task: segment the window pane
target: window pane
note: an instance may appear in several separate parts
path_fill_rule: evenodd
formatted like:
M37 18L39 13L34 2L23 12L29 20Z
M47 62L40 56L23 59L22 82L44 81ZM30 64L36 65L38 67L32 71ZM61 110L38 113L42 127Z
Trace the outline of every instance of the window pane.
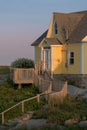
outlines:
M70 58L70 64L74 64L74 58Z
M70 53L69 60L69 64L74 64L74 51L70 51L69 55Z
M74 57L74 52L71 52L70 55L70 57Z
M54 28L55 34L58 34L58 30L57 23L55 21Z

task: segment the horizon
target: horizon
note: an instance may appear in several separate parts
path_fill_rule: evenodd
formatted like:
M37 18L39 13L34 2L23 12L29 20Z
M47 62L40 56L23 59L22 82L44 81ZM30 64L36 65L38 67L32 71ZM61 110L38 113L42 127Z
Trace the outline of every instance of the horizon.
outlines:
M8 0L9 1L4 0L0 0L0 17L1 15L0 24L0 46L1 44L0 51L0 65L9 65L15 60L18 58L26 58L34 60L34 47L31 46L32 42L33 42L42 34L49 28L49 26L52 16L53 12L61 12L65 13L74 12L84 11L87 10L86 4L87 6L87 0L82 1L82 0L73 1L73 0L50 1L48 0L43 1L37 0L29 0L31 1L25 0L27 1L21 0L14 0L16 1ZM79 2L79 6L78 4Z

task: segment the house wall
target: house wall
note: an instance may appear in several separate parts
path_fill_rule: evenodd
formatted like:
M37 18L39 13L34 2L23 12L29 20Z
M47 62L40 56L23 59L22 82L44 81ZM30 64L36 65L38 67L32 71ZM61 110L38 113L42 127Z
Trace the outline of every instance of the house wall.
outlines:
M53 37L57 38L62 42L64 42L64 38L63 40L61 33L61 29L59 25L58 28L58 34L54 34L54 24L55 20L58 24L58 22L54 15L53 16L50 23L48 32L47 37L48 38L55 38Z
M81 44L70 44L63 46L62 55L63 55L62 58L63 56L62 62L63 60L63 68L62 73L65 74L80 74L81 70ZM70 65L69 62L70 61L67 61L69 58L69 54L68 56L69 51L74 51L74 64ZM66 62L67 62L67 66L66 67Z
M57 46L59 45L55 46L50 47L52 48L52 60L51 58L52 62L52 67L53 69L52 70L54 74L61 74L62 72L62 61L63 63L62 58L62 45Z
M81 44L69 44L71 45L66 45L52 46L52 63L53 65L52 64L53 68L53 73L56 74L80 74L81 72ZM69 57L67 52L72 51L70 50L74 51L75 56L74 59L74 64L72 65L68 64L68 57ZM66 67L66 61L68 65Z
M72 44L65 45L67 44L63 45L63 48L55 46L56 47L52 46L52 63L53 61L52 66L53 75L54 74L81 74L81 68L82 70L81 66L82 67L81 61L82 63L81 56L81 45L80 43L76 43L76 44L74 43L70 43ZM61 31L59 25L58 28L58 33L56 36L54 33L54 22L56 19L54 15L53 15L49 28L48 35L46 36L50 38L55 37L56 37L61 41L63 42L63 40L61 36ZM66 66L67 59L68 55L67 57L67 52L71 50L75 52L75 57L74 61L75 60L73 65L68 64L68 66ZM86 62L85 65L86 66ZM86 71L86 67L85 68ZM58 21L57 22L58 24Z
M63 80L67 80L68 82L68 84L70 84L81 87L82 88L87 88L87 44L85 43L80 44L80 43L78 44L72 44L65 46L63 46L62 55L62 62L63 60L62 72L64 73L60 74L62 73L58 74L54 73L54 76L52 77ZM73 50L75 53L75 64L73 65L68 65L66 68L64 64L66 61L66 50L71 51L69 50Z
M35 63L39 63L41 58L41 48L36 46L35 49Z
M84 74L87 74L87 43L82 44L84 45Z

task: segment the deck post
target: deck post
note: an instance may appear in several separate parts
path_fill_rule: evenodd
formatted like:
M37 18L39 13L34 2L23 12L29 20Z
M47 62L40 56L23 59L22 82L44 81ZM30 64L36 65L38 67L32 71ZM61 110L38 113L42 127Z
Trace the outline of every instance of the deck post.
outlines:
M22 87L22 85L20 83L18 86L18 89L21 89Z
M4 112L2 112L2 123L3 125L5 121L4 116Z
M40 95L38 93L37 98L38 104L40 101Z

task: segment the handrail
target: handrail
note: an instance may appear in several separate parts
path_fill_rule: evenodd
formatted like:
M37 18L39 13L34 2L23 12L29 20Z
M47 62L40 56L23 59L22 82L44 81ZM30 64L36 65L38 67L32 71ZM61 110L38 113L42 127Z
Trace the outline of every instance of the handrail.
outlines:
M37 94L37 96L36 96L23 100L9 108L2 112L1 111L0 116L1 114L6 112L12 109L13 108L14 108L23 102L29 101L34 99L38 97L38 95L40 96L44 95L45 93L46 95L46 91L40 94Z
M10 70L20 69L23 70L36 70L33 68L16 68L10 67Z
M39 79L47 82L52 82L50 80L46 79L43 80L40 76Z
M24 114L24 102L32 100L36 98L37 98L38 104L40 100L40 96L45 95L43 94L47 95L48 94L46 90L45 92L38 94L36 94L38 95L24 100L23 100L9 108L0 113L1 116L2 114L2 123L3 125L5 121L4 114L10 110L21 104L22 104L22 111Z
M0 113L1 116L2 114L1 118L2 116L2 124L6 123L5 122L5 118L4 114L10 110L21 104L22 105L22 109L21 109L24 114L24 103L27 101L29 101L33 99L37 98L37 101L39 104L40 100L40 96L45 95L46 97L46 101L48 99L47 95L50 94L52 95L50 96L55 95L51 93L52 91L52 86L48 87L51 89L49 90L47 90L42 93L38 94L35 96L21 101L15 105L7 109ZM67 94L67 82L65 82L64 87L60 92L56 92L59 93L59 97L60 96L62 92L63 96ZM51 83L50 81L50 85L53 85ZM56 93L55 92L55 94L56 94ZM57 96L58 96L58 95L57 94Z
M1 111L0 116L1 114L6 112L12 109L13 108L14 108L20 104L22 103L20 102L16 104L2 112Z
M6 123L5 122L5 118L4 114L14 108L20 105L21 103L22 107L21 105L22 109L21 109L24 114L24 108L25 110L24 106L24 103L27 101L33 100L33 99L37 98L37 101L39 104L40 100L40 96L45 95L46 95L46 99L47 97L47 95L51 92L52 86L52 82L48 80L45 80L43 81L50 82L49 89L50 87L50 91L46 90L43 90L45 91L41 93L36 95L36 96L23 100L9 108L0 113L1 116L2 114L1 118L2 116L2 124ZM33 70L35 69L30 69ZM11 69L12 69L12 68L11 67ZM15 68L14 67L14 69L15 69ZM39 76L39 78L40 78L40 77Z

